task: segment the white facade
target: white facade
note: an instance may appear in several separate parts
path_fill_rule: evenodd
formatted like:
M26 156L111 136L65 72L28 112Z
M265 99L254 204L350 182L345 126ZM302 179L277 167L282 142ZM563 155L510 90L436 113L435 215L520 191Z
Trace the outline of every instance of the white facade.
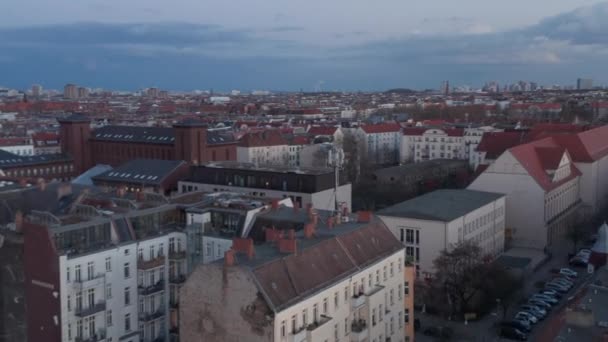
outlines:
M488 125L483 127L469 128L465 128L464 134L465 150L465 158L469 160L469 164L474 171L479 164L481 159L479 154L476 150L482 138L485 133L494 132L501 132L505 130L501 129L497 129Z
M242 193L254 197L277 199L290 198L294 203L300 203L300 207L305 207L310 203L315 209L332 210L336 210L335 203L334 189L332 188L314 193L305 193L243 187L200 183L183 181L178 182L178 192L183 193L190 191L217 192L229 192ZM352 187L350 183L341 185L337 189L338 202L343 204L350 212L352 205ZM192 189L187 191L183 189Z
M506 226L507 234L514 246L539 249L543 249L549 246L564 234L569 220L576 211L581 198L579 185L580 177L575 177L568 181L547 192L535 179L513 154L509 150L504 153L479 176L473 182L468 188L473 190L488 191L506 194ZM553 181L558 182L570 175L570 157L565 153L558 168L554 173Z
M400 159L402 163L411 162L418 162L436 159L467 159L465 139L462 135L451 136L443 130L439 129L429 129L420 135L402 135L401 140Z
M374 133L368 133L362 128L358 128L357 135L361 141L369 161L375 164L391 164L399 161L399 153L401 145L401 134L400 130Z
M273 146L247 147L237 146L237 162L252 163L260 166L267 165L284 165L289 164L290 155L289 146L287 145L277 145Z
M21 156L33 156L34 154L34 147L35 146L27 144L29 145L20 145L4 146L0 146L0 150L1 150L15 154Z
M580 196L585 205L589 207L591 212L595 213L605 208L608 203L608 156L605 156L590 163L575 163L576 166L582 173L580 181Z
M433 262L439 255L442 250L448 250L462 241L472 241L480 247L484 255L495 257L499 255L504 251L505 233L505 197L502 197L449 222L445 222L437 220L421 220L423 219L379 215L379 217L397 238L406 246L406 259L415 264L418 275L431 276L434 272Z
M60 286L62 341L86 340L90 338L94 341L152 341L158 338L169 338L170 306L178 301L178 288L185 279L186 271L186 237L184 233L174 232L154 238L124 245L111 249L74 257L61 256L59 261L60 273Z
M321 341L367 341L371 342L398 341L405 341L405 327L406 313L403 300L405 283L404 276L403 251L398 252L373 264L348 278L336 283L330 284L323 290L315 293L303 300L298 302L276 314L273 321L274 335L272 341L286 342ZM366 321L365 325L358 327L353 326L351 322L359 320ZM318 326L314 329L306 328L313 322L319 322Z

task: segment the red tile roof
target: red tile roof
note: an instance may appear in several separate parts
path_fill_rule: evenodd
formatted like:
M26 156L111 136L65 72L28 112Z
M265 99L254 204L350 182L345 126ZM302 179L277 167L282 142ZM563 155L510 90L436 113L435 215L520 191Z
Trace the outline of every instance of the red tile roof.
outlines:
M423 134L429 128L421 127L404 127L402 131L403 136L404 135L411 136L419 136Z
M518 145L522 143L524 135L524 132L488 132L483 135L479 145L477 147L476 152L486 152L486 159L496 159L503 153L510 148Z
M464 135L464 129L462 128L449 128L447 129L443 129L443 130L448 136L452 136L461 137Z
M570 164L571 174L567 177L557 182L553 182L547 171L555 169L549 169L554 163L555 157L558 153L556 149L560 149L564 153L568 152L562 148L551 138L547 138L529 143L520 145L509 149L510 152L527 171L530 176L547 192L552 190L576 177L581 176L580 172L573 163ZM545 156L541 154L547 152L551 155ZM544 148L552 149L549 150Z
M278 130L267 130L259 132L251 132L247 133L240 139L239 146L244 147L260 147L269 146L288 145L287 141L281 134Z
M562 147L536 147L535 150L540 162L542 167L546 170L556 170L559 166L561 160L566 150Z
M578 134L578 136L582 143L593 160L597 160L600 159L608 154L608 125L604 125Z
M308 136L298 135L299 136L294 136L290 143L290 145L307 145L310 143L310 139Z
M308 130L308 134L312 135L313 136L323 136L321 135L327 136L334 135L338 128L337 127L321 126L313 126Z
M394 132L398 132L401 130L401 126L399 124L395 123L381 123L383 124L365 125L361 127L365 133L369 134L384 133Z

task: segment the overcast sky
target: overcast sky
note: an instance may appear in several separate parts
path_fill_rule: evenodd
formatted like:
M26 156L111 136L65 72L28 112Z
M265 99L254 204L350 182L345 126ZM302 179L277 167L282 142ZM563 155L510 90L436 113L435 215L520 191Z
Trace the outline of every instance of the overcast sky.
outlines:
M511 82L523 79L547 83L573 84L576 77L591 77L603 84L608 78L608 2L588 0L518 0L504 1L470 0L451 1L441 0L324 0L232 0L222 1L190 0L52 0L20 0L3 3L0 10L0 85L26 88L36 81L50 87L59 87L68 82L77 82L86 86L131 89L149 86L157 86L170 89L311 89L322 83L325 89L380 90L393 87L436 88L443 79L450 80L453 85L464 84L479 86L486 81L495 80Z

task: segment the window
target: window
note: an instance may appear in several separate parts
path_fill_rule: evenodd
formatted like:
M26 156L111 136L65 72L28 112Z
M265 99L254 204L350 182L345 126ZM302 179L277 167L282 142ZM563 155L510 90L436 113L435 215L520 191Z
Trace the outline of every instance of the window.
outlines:
M112 325L112 310L107 310L106 313L106 325L109 327L113 326Z
M286 335L286 323L287 322L283 321L281 323L281 328L280 328L281 330L280 331L281 337L285 337Z
M394 275L394 264L392 261L390 264L390 276L393 277Z
M386 281L387 279L387 266L384 266L383 269L383 280Z
M79 319L77 322L76 336L77 338L81 338L83 335L83 327L82 320Z
M124 263L124 276L125 280L126 278L130 278L130 270L129 263Z
M71 297L69 294L67 297L67 308L68 312L71 311Z
M371 272L368 276L368 286L370 290L372 287L372 275Z
M139 248L137 254L138 254L138 258L139 260L143 260L143 249L141 248Z
M150 245L152 246L149 246L149 257L150 259L154 259L155 257L155 250L154 245Z
M404 240L405 230L403 229L404 228L400 229L400 241L403 242L404 242L405 238Z
M129 305L131 304L130 295L130 289L129 287L125 287L124 292L124 303L125 305Z
M105 260L106 273L107 272L111 272L111 257L107 257Z
M124 330L127 331L127 332L131 330L131 318L129 313L126 313L124 317Z
M348 286L344 288L344 301L347 302L348 300Z
M82 299L82 294L83 293L79 292L76 294L75 305L75 310L77 311L81 311L83 306Z
M130 252L129 249L125 249L124 251L124 255L129 255Z
M304 309L302 313L302 319L303 325L305 328L308 324L307 315L307 309Z
M164 245L165 244L161 243L159 245L158 255L161 256L165 255L164 254Z
M389 299L390 305L394 305L394 290L392 289L390 289L389 294Z
M403 326L404 321L403 318L403 314L401 311L398 313L398 317L399 327L402 328Z
M338 309L339 305L339 296L337 291L334 295L334 306L336 310Z
M111 284L107 284L106 287L106 299L111 299L112 297L112 288Z
M67 267L66 272L66 280L69 284L70 280L70 267Z
M69 322L68 325L67 330L68 340L71 340L72 338L71 325Z
M411 229L407 229L406 232L406 243L414 243L414 231Z
M291 328L292 334L295 334L297 330L296 316L294 314L291 319Z
M338 324L334 324L334 337L335 341L339 341L339 335Z
M391 317L390 319L390 323L389 325L390 329L390 333L391 335L394 334L394 317Z
M416 230L415 233L415 244L419 244L420 231L418 230Z
M348 317L344 319L344 334L345 336L349 334L349 326Z
M372 326L375 326L376 324L376 310L374 307L372 310Z
M409 308L405 308L404 319L404 321L407 325L409 322Z
M398 299L402 299L403 292L402 291L402 285L400 284L398 284L398 288L397 292L398 296Z
M313 321L316 322L318 321L318 306L319 305L315 304L313 306Z
M75 268L75 275L74 277L75 281L80 282L81 280L81 269L80 265L76 265Z
M383 306L381 303L379 306L378 317L379 315L379 321L382 322L384 313Z
M89 307L93 307L95 304L95 289L93 288L87 290L88 305Z
M90 280L94 278L94 264L92 261L87 263L87 274L88 280Z
M327 314L328 312L328 300L329 299L325 298L323 300L323 314Z
M380 270L378 270L380 269L376 270L376 284L379 284L380 282Z
M409 295L409 282L406 281L404 284L404 295L407 295L405 296Z

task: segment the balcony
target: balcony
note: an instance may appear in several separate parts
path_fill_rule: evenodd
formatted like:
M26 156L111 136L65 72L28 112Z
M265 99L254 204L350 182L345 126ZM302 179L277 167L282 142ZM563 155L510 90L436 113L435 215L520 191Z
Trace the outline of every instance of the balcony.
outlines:
M357 296L353 296L352 299L352 307L353 309L357 309L365 305L366 301L366 297L363 295L359 295Z
M106 331L100 329L94 334L88 337L75 337L75 342L100 342L105 340L106 336Z
M186 276L184 275L176 275L178 276L174 276L170 277L170 281L168 281L172 284L183 284L186 280Z
M139 318L140 321L145 323L146 322L151 322L160 318L164 316L164 311L161 309L160 309L156 311L156 312L148 314L149 313L140 313Z
M139 286L138 289L139 294L143 296L147 296L155 294L164 291L165 287L164 286L164 282L165 281L161 280L156 283L156 284L149 286Z
M170 251L169 254L169 259L172 260L184 260L186 257L186 251Z
M317 320L307 326L307 331L311 331L311 332L316 330L323 326L325 323L329 322L332 318L328 316L322 315L321 315L319 320Z
M86 279L82 278L79 280L74 280L73 283L73 287L75 291L80 292L81 292L86 289L101 286L103 286L105 282L105 273L100 273L89 279Z
M143 270L150 270L156 268L158 268L164 266L165 262L165 257L162 255L153 259L145 261L146 260L140 259L138 261L138 269Z
M293 333L291 336L291 341L294 342L303 342L307 340L307 327L302 326L299 330L298 330L294 332Z
M89 307L74 310L75 316L83 318L89 316L96 314L100 312L105 311L106 307L106 305L105 301L101 301Z
M362 342L367 340L368 334L368 328L367 324L365 320L357 320L352 322L351 327L351 332L350 336L351 338L351 342Z

